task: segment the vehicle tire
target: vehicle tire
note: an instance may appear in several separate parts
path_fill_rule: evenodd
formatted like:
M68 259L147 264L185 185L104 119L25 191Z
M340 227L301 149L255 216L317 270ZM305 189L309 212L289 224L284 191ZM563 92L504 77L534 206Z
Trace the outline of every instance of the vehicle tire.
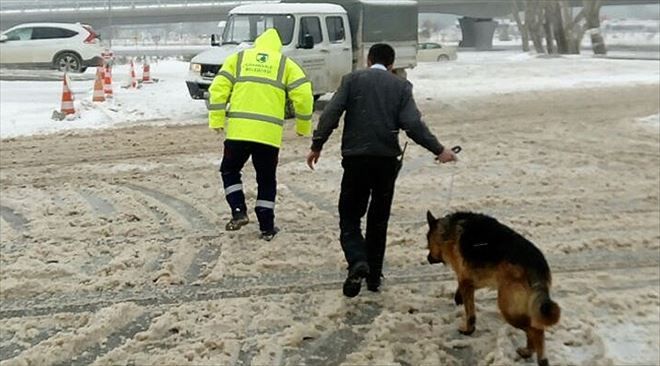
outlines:
M437 59L438 62L445 62L450 60L450 58L446 55L439 55Z
M64 71L66 70L79 73L83 71L82 61L81 57L77 54L73 52L62 52L55 57L54 63L55 67L60 71Z

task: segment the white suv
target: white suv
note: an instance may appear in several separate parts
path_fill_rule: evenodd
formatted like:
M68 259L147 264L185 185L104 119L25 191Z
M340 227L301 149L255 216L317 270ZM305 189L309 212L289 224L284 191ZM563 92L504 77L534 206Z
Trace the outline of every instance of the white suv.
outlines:
M90 26L81 24L55 23L29 23L15 26L2 33L0 37L0 67L46 67L83 73L88 66L99 66L103 64L102 51L98 35Z

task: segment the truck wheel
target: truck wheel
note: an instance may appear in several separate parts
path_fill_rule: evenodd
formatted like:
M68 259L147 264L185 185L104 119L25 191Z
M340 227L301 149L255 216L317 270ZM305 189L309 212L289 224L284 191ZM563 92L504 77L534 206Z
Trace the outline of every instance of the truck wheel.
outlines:
M400 77L405 80L407 80L407 72L405 69L401 68L398 68L393 70L395 75L399 76Z
M56 68L60 71L68 71L80 73L83 69L82 62L81 58L76 53L70 52L63 52L55 57L54 63Z

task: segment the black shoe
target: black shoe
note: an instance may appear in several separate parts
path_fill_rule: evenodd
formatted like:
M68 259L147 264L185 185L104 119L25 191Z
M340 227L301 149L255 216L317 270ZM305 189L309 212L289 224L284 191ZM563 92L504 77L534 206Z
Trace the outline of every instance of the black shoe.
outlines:
M272 230L264 231L261 232L260 239L267 241L271 241L276 235L279 231L279 229L278 227L274 227Z
M381 283L382 274L374 275L370 275L366 277L367 288L368 290L374 292L378 292L380 287Z
M369 272L369 265L365 262L357 262L349 269L347 277L343 285L343 294L347 297L351 298L357 296L361 289L362 279L368 276Z
M241 213L239 212L234 215L231 220L227 223L225 227L227 231L236 231L238 230L242 227L249 223L249 219L246 213Z

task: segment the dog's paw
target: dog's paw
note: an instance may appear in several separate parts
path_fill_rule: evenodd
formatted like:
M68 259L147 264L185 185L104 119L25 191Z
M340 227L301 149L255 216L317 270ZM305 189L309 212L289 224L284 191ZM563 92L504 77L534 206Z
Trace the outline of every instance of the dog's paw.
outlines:
M457 289L454 296L454 301L457 306L462 305L463 305L463 300L462 296L460 292L461 291Z
M539 365L537 366L549 366L549 363L547 359L541 359L543 360L538 360L537 364Z
M533 350L530 349L525 347L521 347L516 350L516 351L518 355L524 359L526 359L530 358L533 354Z
M476 328L474 325L470 326L467 326L463 325L458 328L458 330L461 334L466 335L471 335L475 332Z

